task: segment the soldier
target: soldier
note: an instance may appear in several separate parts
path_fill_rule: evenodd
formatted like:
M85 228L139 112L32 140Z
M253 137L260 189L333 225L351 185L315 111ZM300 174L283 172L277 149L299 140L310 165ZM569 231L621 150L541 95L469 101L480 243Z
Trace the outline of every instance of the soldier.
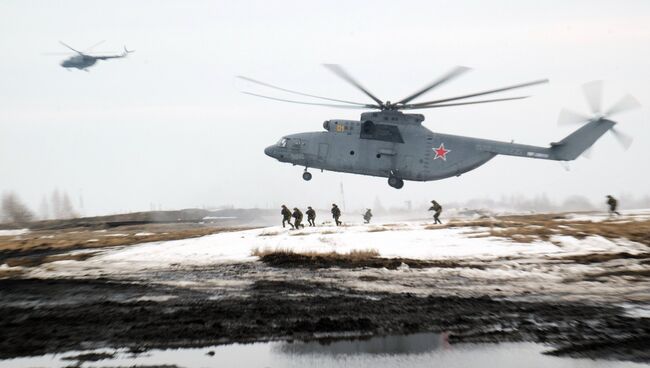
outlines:
M429 209L429 211L435 211L435 212L433 217L435 221L434 224L442 224L442 223L439 219L439 217L442 211L442 207L439 203L434 200L431 201L432 205Z
M336 204L332 204L332 207L331 212L336 224L336 226L338 226L342 225L342 222L339 221L340 215L341 217L341 212L337 205Z
M609 207L609 214L610 216L614 214L621 216L620 215L620 214L617 210L616 212L617 206L617 200L613 197L611 195L607 195L606 198L608 198L607 203Z
M304 224L302 224L303 217L303 213L297 208L293 208L294 211L292 215L295 219L294 224L295 228L298 229L302 226L302 228L304 228Z
M373 216L371 212L371 209L367 209L363 217L365 223L368 224Z
M291 227L293 229L295 228L293 224L291 222L291 218L292 214L290 210L288 209L286 205L282 205L281 215L283 216L282 224L283 228L285 227L285 223L288 223Z
M315 226L315 219L316 215L315 210L313 210L311 206L308 206L308 210L306 212L308 218L308 222L310 227Z

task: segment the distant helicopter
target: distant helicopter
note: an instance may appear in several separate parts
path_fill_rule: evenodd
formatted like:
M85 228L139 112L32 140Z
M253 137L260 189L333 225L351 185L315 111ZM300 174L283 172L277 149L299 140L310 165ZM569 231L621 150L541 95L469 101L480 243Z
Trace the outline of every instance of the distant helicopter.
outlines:
M79 51L64 43L59 41L62 45L68 48L77 53L77 55L72 56L65 60L60 63L61 66L65 68L75 68L81 70L88 71L88 68L92 66L99 60L103 60L123 58L127 56L135 50L128 50L125 45L123 54L111 55L91 55L87 53L89 50L102 43L103 41L96 44L87 49L83 52Z
M433 132L423 126L424 116L420 114L405 114L400 111L486 103L522 99L528 96L466 101L471 98L547 83L545 79L459 96L415 103L411 101L466 72L469 68L457 67L420 90L394 103L384 102L371 93L338 65L326 64L327 68L371 98L376 103L368 104L313 95L283 88L242 76L238 78L269 88L308 97L335 102L338 104L298 101L266 96L249 92L242 93L273 100L302 104L354 109L371 109L379 111L363 112L359 120L330 119L324 122L324 132L312 132L293 134L282 137L276 144L264 149L265 154L282 162L305 167L302 177L306 182L313 178L308 168L389 178L387 183L398 190L404 186L404 180L419 181L431 181L457 176L481 166L499 154L529 158L563 161L574 160L587 150L607 131L611 131L626 150L631 143L631 138L614 129L616 122L608 119L610 115L639 107L639 103L629 95L601 114L602 83L598 81L584 85L585 95L594 116L590 117L563 110L560 115L559 124L586 123L567 137L546 147L541 147L445 134Z

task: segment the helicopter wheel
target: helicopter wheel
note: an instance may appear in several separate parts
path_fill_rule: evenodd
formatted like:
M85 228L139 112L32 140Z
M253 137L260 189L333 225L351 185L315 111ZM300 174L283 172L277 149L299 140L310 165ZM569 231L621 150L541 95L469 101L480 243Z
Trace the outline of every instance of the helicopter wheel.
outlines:
M306 181L308 181L312 179L312 174L306 171L302 174L302 178Z
M393 176L392 176L388 178L388 182L389 186L390 186L397 189L401 189L404 185L404 184L403 180L397 177Z

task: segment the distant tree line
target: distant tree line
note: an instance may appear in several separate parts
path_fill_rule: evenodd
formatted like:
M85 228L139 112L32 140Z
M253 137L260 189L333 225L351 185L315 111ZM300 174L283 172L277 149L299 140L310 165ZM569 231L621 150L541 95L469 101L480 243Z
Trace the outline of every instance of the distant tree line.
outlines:
M37 215L25 204L22 201L15 192L6 192L2 194L0 205L0 223L13 223L23 225L35 220L64 219L79 217L76 212L67 192L60 192L57 188L48 196L44 196L41 201Z

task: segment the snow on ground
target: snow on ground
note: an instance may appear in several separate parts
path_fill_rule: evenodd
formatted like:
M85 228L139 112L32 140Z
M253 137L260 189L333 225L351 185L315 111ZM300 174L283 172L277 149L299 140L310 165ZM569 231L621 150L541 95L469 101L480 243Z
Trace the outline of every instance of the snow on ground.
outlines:
M277 226L251 230L220 233L196 238L148 243L123 247L107 248L97 252L95 256L82 261L63 260L46 264L40 269L34 270L34 274L53 273L75 274L75 270L90 269L121 273L136 270L150 270L213 265L217 264L255 261L254 250L291 250L297 252L331 252L346 253L357 250L376 250L383 258L408 258L426 260L458 260L485 261L508 258L525 258L538 259L547 256L554 256L608 252L620 252L637 253L645 250L646 246L623 239L615 241L596 236L579 239L569 236L554 236L548 241L538 241L522 243L507 239L486 236L488 228L470 227L441 228L419 220L386 224L353 225L342 227L329 226L291 230ZM480 272L478 269L465 272Z
M475 296L480 295L515 298L528 298L532 296L546 300L625 302L646 306L650 301L650 282L642 277L649 268L645 256L632 257L649 251L648 246L625 239L610 239L598 236L576 237L557 234L545 241L540 239L530 242L491 236L489 227L462 226L463 220L457 220L455 227L434 226L428 221L417 220L388 223L358 224L342 227L325 226L293 230L279 226L221 233L182 240L153 242L109 248L83 250L89 257L73 257L43 264L25 271L25 276L46 278L59 277L102 277L154 283L201 290L218 297L240 293L258 280L315 281L359 290L404 293ZM255 250L291 250L297 252L347 253L356 250L376 250L381 257L444 261L446 266L417 269L404 265L394 270L384 268L328 269L287 269L271 267L255 262L258 258L252 255ZM616 221L637 221L650 217L650 211L636 212L620 216ZM623 254L628 256L610 258L605 255L602 261L585 261L586 257L569 257L596 254ZM601 221L607 218L606 214L581 215L580 220ZM638 307L629 313L640 314Z
M5 230L0 230L0 236L14 236L21 235L25 234L29 232L29 229L25 229L27 228L23 229L19 229Z

